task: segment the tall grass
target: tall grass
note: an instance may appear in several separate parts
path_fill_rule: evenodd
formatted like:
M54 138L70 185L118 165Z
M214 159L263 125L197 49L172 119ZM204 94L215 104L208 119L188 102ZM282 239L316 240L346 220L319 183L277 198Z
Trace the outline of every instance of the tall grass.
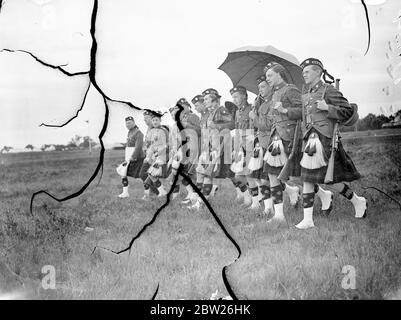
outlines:
M222 267L232 263L237 255L235 248L225 236L208 211L192 212L174 201L160 213L159 217L133 245L129 252L117 255L105 249L117 251L126 248L131 240L164 202L159 198L147 203L140 199L143 192L141 182L130 180L130 199L120 199L115 196L121 192L120 181L114 169L124 156L122 151L109 151L106 155L103 178L98 186L95 181L82 196L61 204L43 195L35 199L33 217L28 210L32 192L45 189L57 196L64 196L77 191L92 173L97 162L96 155L57 153L40 154L39 159L33 155L9 155L0 171L0 290L4 291L21 288L23 283L31 299L149 299L160 283L158 299L208 299L216 289L227 295L221 276ZM349 143L347 148L364 177L361 181L352 183L353 188L369 199L369 217L364 220L355 220L352 205L339 195L335 196L333 213L327 218L319 213L319 203L315 210L315 230L297 231L293 226L303 218L301 208L291 209L285 197L285 210L289 227L274 229L268 227L264 216L244 210L235 203L232 185L227 181L222 181L220 191L211 202L217 214L242 250L242 257L228 268L228 278L237 296L243 299L377 299L390 298L401 287L401 213L398 206L376 191L361 187L370 185L381 188L393 197L401 199L401 144L382 143ZM39 283L44 275L40 272L44 265L53 265L56 270L56 290L44 290ZM356 271L356 289L342 289L341 282L344 276L342 270L345 265L353 265ZM92 232L85 231L85 227L95 228Z

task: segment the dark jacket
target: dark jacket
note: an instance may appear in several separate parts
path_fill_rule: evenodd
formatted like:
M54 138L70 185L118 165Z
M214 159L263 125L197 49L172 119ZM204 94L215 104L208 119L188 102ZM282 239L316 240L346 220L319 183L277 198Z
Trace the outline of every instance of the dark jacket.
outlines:
M143 134L136 125L135 127L130 130L129 131L127 137L127 142L126 146L129 147L135 147L135 150L132 156L133 161L134 160L139 159L146 157L143 151L143 138L144 138Z
M302 98L303 106L302 111L296 110L289 110L288 115L290 119L302 119L303 136L306 137L312 129L314 129L328 138L332 138L333 134L334 126L337 121L342 122L348 120L352 114L353 110L349 104L347 99L343 96L341 92L331 85L325 84L321 81L312 87L304 86ZM317 101L322 100L323 98L328 105L328 110L324 111L317 108Z
M293 110L298 110L298 112L302 112L302 103L301 94L299 90L294 85L290 84L283 83L274 88L273 94L271 100L269 101L270 105L269 111L267 116L271 123L271 136L277 133L282 140L288 141L292 141L295 131L296 124L296 120L290 118L288 114ZM281 102L283 107L288 110L288 113L283 114L274 109L275 103L277 102Z

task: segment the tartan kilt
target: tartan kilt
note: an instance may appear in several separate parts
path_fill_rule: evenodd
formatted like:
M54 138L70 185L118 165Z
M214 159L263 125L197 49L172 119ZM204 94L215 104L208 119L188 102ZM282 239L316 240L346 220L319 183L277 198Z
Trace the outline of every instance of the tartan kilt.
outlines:
M231 171L231 163L224 163L224 154L223 149L220 156L220 163L217 164L217 168L216 171L213 172L211 177L214 178L233 178L235 175L235 173Z
M333 181L328 184L333 184L341 182L349 182L360 179L361 177L352 160L349 156L344 149L340 137L338 143L338 148L335 155L334 160L334 164ZM327 170L327 166L321 168L315 169L308 169L301 167L301 177L302 181L313 183L324 184L324 181ZM325 136L316 131L318 135L324 149L324 154L326 162L328 162L330 157L331 151L332 139ZM305 145L309 136L304 138L304 145Z
M249 171L251 172L249 176L250 177L256 179L261 179L268 180L268 173L264 171L264 167L263 165L260 169L253 171ZM262 147L263 151L263 156L264 156L267 150L266 148Z
M298 150L295 150L294 155L294 157L289 161L291 161L289 165L289 176L296 177L302 176L301 175L301 169L300 162L302 157L301 148L301 143L298 143ZM270 165L265 161L264 163L263 170L267 175L269 174L279 176L280 173L284 166L276 167L274 167ZM284 146L284 150L288 158L290 154L293 142L294 141L288 141L282 140L283 146ZM271 144L273 140L271 136L269 141L269 145Z
M140 174L141 168L143 164L144 158L140 158L135 161L130 161L127 170L127 176L134 178L140 178Z

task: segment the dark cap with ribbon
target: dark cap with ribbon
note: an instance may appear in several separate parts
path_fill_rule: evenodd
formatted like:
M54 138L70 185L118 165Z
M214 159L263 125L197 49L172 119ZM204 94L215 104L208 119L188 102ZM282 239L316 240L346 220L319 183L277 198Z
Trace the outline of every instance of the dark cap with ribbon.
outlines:
M125 121L134 121L134 118L131 116L129 116L125 118Z
M149 110L144 110L143 113L144 116L151 116L152 114L153 113Z
M151 117L154 118L161 118L163 115L161 112L153 111L151 113Z
M245 87L241 86L237 86L233 87L231 90L230 88L230 93L231 95L237 92L239 92L243 94L247 94L247 91Z
M178 100L176 104L179 105L183 106L185 105L189 107L190 108L191 106L188 101L184 98L182 98Z
M303 69L308 66L310 65L314 65L320 67L322 71L323 76L323 80L327 83L331 83L330 84L334 83L334 77L330 75L324 67L322 63L319 59L313 58L307 58L309 59L305 59L300 65L301 68Z
M258 85L263 82L266 81L266 76L264 75L262 75L256 79L256 81Z
M204 90L202 93L203 96L205 96L209 94L213 94L219 97L221 97L218 92L218 91L212 88L211 88Z
M203 95L197 95L190 101L194 104L198 102L203 102L204 100L204 99Z
M271 68L277 65L279 65L278 63L274 62L270 62L264 67L263 72L265 73Z

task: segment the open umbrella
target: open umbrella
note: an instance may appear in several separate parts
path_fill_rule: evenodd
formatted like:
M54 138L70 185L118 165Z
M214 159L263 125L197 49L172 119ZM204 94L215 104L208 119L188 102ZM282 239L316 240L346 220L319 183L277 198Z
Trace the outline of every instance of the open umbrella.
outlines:
M264 67L270 62L277 62L286 68L287 73L286 75L289 82L294 84L301 90L304 83L304 80L302 74L302 70L299 66L299 61L292 55L277 49L270 45L265 47L261 47L249 46L240 48L228 53L228 55L224 62L218 68L226 73L230 78L234 86L241 85L245 87L249 91L258 94L258 87L256 81L256 79L262 75Z

